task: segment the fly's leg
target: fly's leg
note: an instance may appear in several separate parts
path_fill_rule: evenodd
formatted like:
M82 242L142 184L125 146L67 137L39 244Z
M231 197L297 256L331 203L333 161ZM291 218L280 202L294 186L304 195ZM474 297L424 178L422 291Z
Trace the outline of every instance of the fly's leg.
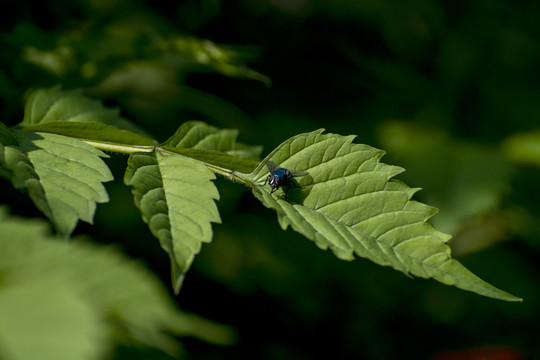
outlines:
M289 182L289 184L287 186L286 190L283 191L285 200L288 201L287 192L290 190L291 186L291 182Z

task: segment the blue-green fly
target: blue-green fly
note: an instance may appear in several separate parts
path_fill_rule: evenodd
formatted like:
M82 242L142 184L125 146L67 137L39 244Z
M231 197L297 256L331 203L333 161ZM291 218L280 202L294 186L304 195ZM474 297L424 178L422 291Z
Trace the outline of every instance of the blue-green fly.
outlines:
M264 185L268 184L272 188L271 193L273 193L281 187L288 187L284 190L285 198L287 200L287 193L290 189L292 184L293 185L298 188L301 187L295 183L291 178L305 176L309 174L308 172L304 171L294 171L282 168L272 161L268 161L266 165L270 173L265 182Z

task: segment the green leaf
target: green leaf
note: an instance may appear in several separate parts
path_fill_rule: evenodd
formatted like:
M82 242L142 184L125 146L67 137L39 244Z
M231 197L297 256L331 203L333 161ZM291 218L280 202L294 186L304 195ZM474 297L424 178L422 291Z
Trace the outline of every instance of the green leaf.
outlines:
M104 351L109 345L105 343L104 334L107 330L102 320L94 312L90 305L86 302L72 290L61 284L49 281L42 282L31 282L10 286L0 291L0 340L2 344L0 351L0 358L7 360L17 360L37 358L47 360L65 359L72 360L99 359Z
M197 159L206 163L241 172L245 172L252 171L256 166L262 150L262 146L250 146L237 142L238 130L234 129L219 129L199 121L190 121L181 125L173 136L163 143L163 149Z
M13 135L11 130L4 124L0 122L0 144L5 145L16 145L18 144L17 140Z
M234 332L228 327L214 323L178 309L159 280L138 262L130 261L113 248L93 245L83 242L58 242L48 236L43 222L18 218L9 218L0 210L0 279L0 344L0 357L5 360L33 359L84 360L108 358L115 342L128 341L158 348L173 355L179 353L180 345L170 334L199 337L205 340L222 344L234 343Z
M0 123L0 176L1 176L7 179L13 179L13 173L8 165L8 159L12 156L17 156L17 150L14 150L13 147L18 145L18 141L14 136L11 130L2 123Z
M504 141L502 148L509 159L515 162L540 166L540 130L532 131L531 132L514 134Z
M117 128L117 127L100 123L68 122L51 122L42 124L24 126L23 129L27 131L52 133L76 138L84 140L89 140L101 143L123 144L131 146L154 146L158 143L149 138L127 130Z
M169 255L171 259L173 286L175 293L179 291L185 274L193 261L194 257L200 251L202 242L210 242L212 238L211 222L221 222L214 200L219 199L219 195L212 181L216 177L202 162L179 155L163 156L158 150L152 153L135 153L130 156L124 182L133 187L132 191L137 205L141 212L144 220L149 226L152 232L160 241L161 246Z
M366 145L352 143L354 136L342 136L334 134L323 134L321 129L313 132L299 135L287 140L278 147L250 174L245 176L256 184L262 185L268 175L265 163L270 160L287 169L298 171L308 171L309 175L297 179L303 189L293 189L288 194L289 202L278 191L271 195L269 186L254 186L253 193L264 205L277 211L280 224L284 230L289 226L315 242L322 249L330 248L339 259L352 260L355 255L369 259L380 265L389 266L404 273L435 280L486 296L508 301L517 301L521 300L483 281L450 256L450 248L446 243L451 236L437 231L427 221L437 213L436 209L410 199L417 190L391 178L403 171L404 169L379 162L384 152Z
M76 69L76 61L74 52L70 47L64 46L60 46L53 50L42 50L34 46L27 45L22 48L21 55L22 59L39 67L59 77L66 77L71 72Z
M82 91L78 90L62 91L59 85L49 89L39 89L30 93L26 102L24 120L19 124L22 126L41 125L51 123L58 127L58 122L74 123L74 129L78 129L84 134L93 134L96 130L95 126L85 130L84 125L90 123L107 125L124 130L123 134L130 132L138 135L135 140L140 142L142 137L148 141L152 141L145 132L138 128L130 122L120 117L118 109L105 108L99 101L84 97ZM70 129L66 125L63 129ZM112 130L108 127L109 134Z
M160 41L157 45L160 50L169 56L170 61L176 58L183 63L190 61L196 64L210 67L223 74L231 77L246 78L257 80L262 82L268 86L271 84L271 80L266 76L246 67L241 61L244 54L240 52L217 45L211 41L181 36L174 36L169 39Z
M105 163L99 158L107 155L80 140L53 134L16 131L13 133L18 142L18 146L9 145L4 148L1 156L3 164L11 173L11 180L16 188L28 190L30 196L36 205L53 223L61 236L68 236L74 229L79 219L91 223L95 212L96 204L108 201L108 196L102 182L111 181L113 177Z
M496 149L462 140L454 139L445 131L409 121L388 121L379 127L379 137L382 145L392 155L392 159L397 161L408 169L407 181L423 184L422 198L439 209L445 215L434 218L433 225L442 231L456 234L473 219L480 217L499 208L503 194L508 190L510 169L508 163Z
M234 129L219 129L200 121L189 121L182 124L173 136L163 143L164 146L176 148L186 148L200 150L217 151L241 158L257 161L262 153L262 146L248 146L237 141L238 134L238 130Z
M252 171L258 164L258 162L246 159L239 158L222 152L211 150L188 149L184 148L174 148L166 146L161 146L162 149L175 154L178 154L198 160L205 163L236 172L243 172Z

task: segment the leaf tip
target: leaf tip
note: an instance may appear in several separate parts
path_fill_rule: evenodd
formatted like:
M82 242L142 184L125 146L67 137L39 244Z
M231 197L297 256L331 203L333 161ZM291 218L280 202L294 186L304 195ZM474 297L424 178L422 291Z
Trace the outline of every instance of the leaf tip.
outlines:
M174 295L177 296L178 296L182 286L185 276L185 275L183 272L182 274L178 274L172 279L173 283L173 287Z

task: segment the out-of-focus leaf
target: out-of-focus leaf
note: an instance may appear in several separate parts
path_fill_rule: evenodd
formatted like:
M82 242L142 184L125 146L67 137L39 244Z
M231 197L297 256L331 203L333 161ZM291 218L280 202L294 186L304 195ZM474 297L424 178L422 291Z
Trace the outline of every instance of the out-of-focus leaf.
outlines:
M86 360L99 359L111 345L105 336L107 328L102 318L96 315L95 309L76 292L63 284L45 279L39 281L29 281L25 283L0 288L0 340L2 344L0 348L0 357L5 360L41 359L48 360Z
M136 205L140 210L144 220L149 226L153 234L158 238L163 249L169 254L171 261L173 285L175 292L179 291L185 274L193 261L195 255L200 251L202 242L210 242L212 238L211 222L221 222L215 202L220 196L212 181L216 177L202 162L179 155L164 156L158 151L151 153L135 153L130 156L124 180L127 185L132 186Z
M144 345L158 348L171 354L177 354L180 350L180 345L170 334L199 337L207 341L223 344L234 342L235 336L231 328L213 323L177 309L158 280L139 263L128 260L111 247L96 246L81 242L60 242L48 237L44 224L37 221L6 217L4 213L0 212L0 273L2 280L0 287L0 313L2 317L0 324L1 359L14 360L33 358L45 359L88 360L101 358L113 348L113 341L122 341L126 338ZM119 337L110 337L111 332Z
M516 134L511 136L505 140L502 146L505 154L510 160L519 163L525 163L540 166L540 130L532 131L532 132Z
M196 64L210 67L223 74L232 77L247 78L260 81L267 85L271 85L271 80L266 76L247 67L238 61L242 58L242 53L219 46L212 42L212 41L180 36L174 36L169 39L160 41L157 46L164 53L169 56L171 61L185 62L190 61Z
M77 64L74 52L72 48L65 46L61 46L52 50L41 50L33 46L29 45L22 48L22 58L26 61L42 68L45 70L50 72L59 77L64 77L75 69Z
M162 21L143 11L127 12L119 19L108 22L99 22L71 34L64 34L60 39L33 25L26 23L19 25L6 37L11 46L18 48L24 61L40 68L64 80L99 80L130 62L139 61L159 61L166 66L186 72L211 70L230 77L251 79L260 81L267 85L271 84L269 77L247 67L245 63L255 57L254 47L242 47L220 46L208 40L174 34L170 35L170 29L164 29Z
M369 259L380 265L390 266L405 273L425 278L433 278L445 284L454 286L486 296L508 301L522 300L496 288L480 279L452 257L447 242L451 236L437 231L427 222L438 210L410 199L418 189L413 189L391 178L403 171L401 168L384 164L379 161L385 152L366 145L352 143L354 136L342 136L334 134L322 134L323 129L291 138L280 145L250 174L244 176L257 185L253 187L253 193L264 205L277 211L279 222L284 230L289 226L315 242L322 249L330 248L339 259L352 260L355 254ZM278 193L270 194L270 187L261 187L268 174L265 163L270 160L285 168L296 171L308 171L309 175L298 178L302 189L289 192L289 202Z
M436 227L448 232L454 233L460 230L463 225L472 219L498 209L502 197L508 186L510 169L502 154L495 149L468 142L454 140L443 131L429 128L409 122L388 121L379 128L381 142L393 159L407 168L408 179L422 185L426 191L422 192L423 198L439 208L446 215L437 217L432 221Z

